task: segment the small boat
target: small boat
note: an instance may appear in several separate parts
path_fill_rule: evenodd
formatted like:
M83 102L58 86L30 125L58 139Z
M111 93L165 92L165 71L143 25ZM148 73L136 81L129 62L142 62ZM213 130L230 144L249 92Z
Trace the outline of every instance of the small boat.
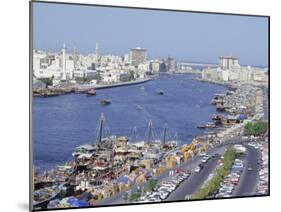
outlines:
M225 107L221 104L220 104L216 106L216 110L220 112L224 112L225 111Z
M197 125L197 128L204 129L207 127L204 125Z
M215 124L210 122L211 123L207 123L203 125L198 125L197 128L205 129L206 128L214 128L217 126Z
M58 96L64 94L61 92L52 91L48 91L46 92L45 92L41 95L44 97L51 97Z
M144 109L144 107L140 105L136 105L137 109L142 110Z
M103 101L102 99L100 103L103 105L107 105L111 103L111 99L103 99Z
M91 96L96 95L96 89L94 88L92 88L87 91L87 95Z
M145 87L143 86L140 87L141 90L145 90Z
M162 90L160 90L156 93L159 95L164 95L164 91Z

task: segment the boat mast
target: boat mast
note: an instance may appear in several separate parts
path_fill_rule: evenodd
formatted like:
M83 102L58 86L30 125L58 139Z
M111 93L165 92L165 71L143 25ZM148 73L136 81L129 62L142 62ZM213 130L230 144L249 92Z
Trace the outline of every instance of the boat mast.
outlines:
M165 145L166 141L167 133L168 128L166 123L164 129L163 141L163 145Z
M105 114L101 113L100 120L100 122L98 130L98 134L96 142L97 144L101 144L102 143L103 131L104 120L105 121L104 115Z
M132 141L135 142L137 141L137 130L136 126L134 126L133 133Z
M149 122L148 129L148 133L147 142L149 145L150 141L150 140L152 136L152 120L150 120Z
M178 133L176 131L175 135L174 139L175 139L176 144L178 144Z

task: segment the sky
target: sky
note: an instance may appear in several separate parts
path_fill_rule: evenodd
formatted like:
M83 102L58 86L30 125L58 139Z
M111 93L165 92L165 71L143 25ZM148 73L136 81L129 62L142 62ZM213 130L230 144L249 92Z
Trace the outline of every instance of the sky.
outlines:
M99 42L99 50L101 54L106 54L123 55L129 52L129 49L136 47L142 47L147 49L147 54L149 59L160 58L173 57L180 61L218 63L218 56L227 55L231 55L239 57L240 64L245 65L268 66L268 19L264 17L225 15L201 13L179 12L152 10L104 7L33 2L33 45L35 49L49 50L54 51L60 51L65 42L69 53L75 46L79 53L85 54L94 53L96 42Z

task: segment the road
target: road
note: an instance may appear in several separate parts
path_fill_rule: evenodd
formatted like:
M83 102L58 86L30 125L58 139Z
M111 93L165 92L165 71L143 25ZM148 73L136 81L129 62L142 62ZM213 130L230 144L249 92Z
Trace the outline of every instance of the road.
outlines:
M219 157L215 158L210 158L201 171L192 175L185 181L173 192L172 192L166 200L167 201L173 201L180 200L184 200L186 195L190 195L196 192L202 185L208 177L212 172L216 166Z
M260 156L259 152L255 148L251 146L245 145L247 149L247 153L243 159L244 161L244 167L240 178L239 183L235 188L233 192L232 196L250 196L255 194L256 190L256 186L258 181L259 167L258 162L257 164L258 159ZM249 166L253 170L249 171L248 171Z

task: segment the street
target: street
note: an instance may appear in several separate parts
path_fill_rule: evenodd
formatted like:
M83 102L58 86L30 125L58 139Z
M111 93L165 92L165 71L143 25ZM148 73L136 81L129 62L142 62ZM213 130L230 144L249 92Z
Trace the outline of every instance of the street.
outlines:
M259 167L257 162L259 157L259 153L255 148L251 146L245 145L247 149L247 153L243 159L244 161L244 166L243 171L240 178L239 183L235 188L233 193L232 196L248 196L253 195L255 194L258 177ZM250 170L247 169L250 168Z

